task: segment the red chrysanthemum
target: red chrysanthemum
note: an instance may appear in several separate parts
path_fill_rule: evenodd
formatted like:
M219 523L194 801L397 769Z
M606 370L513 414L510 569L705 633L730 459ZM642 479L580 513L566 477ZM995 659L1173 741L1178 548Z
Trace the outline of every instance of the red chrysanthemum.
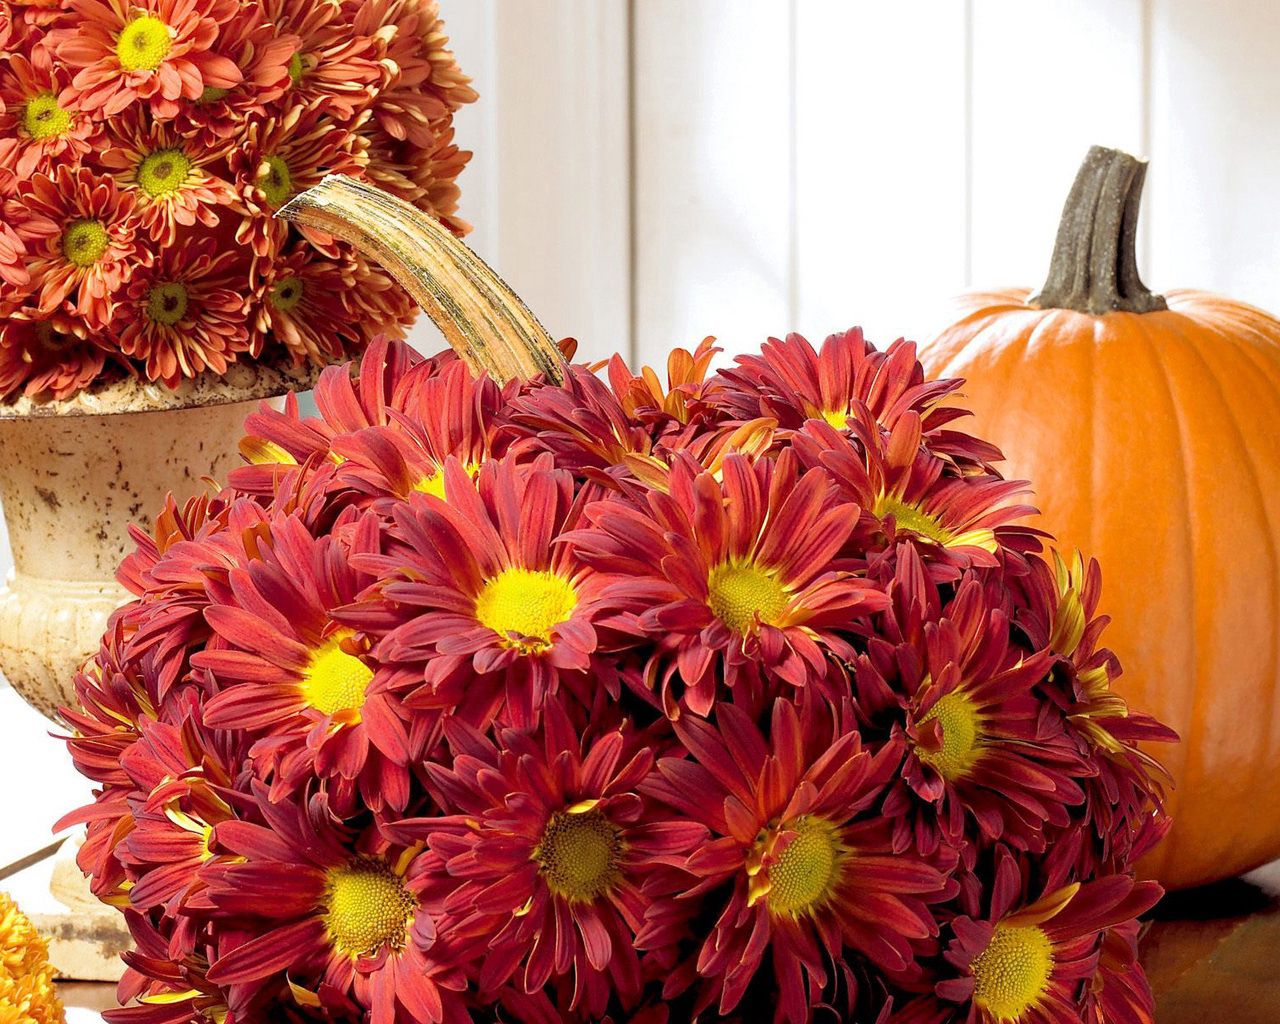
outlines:
M216 848L231 855L211 862L203 871L214 922L228 921L218 929L217 956L206 974L211 983L230 987L231 1009L250 1006L258 989L285 976L299 1005L330 1009L341 1020L357 1006L368 1007L370 1024L393 1024L406 1018L426 1024L471 1024L457 993L464 986L460 978L431 959L439 907L433 906L431 856L410 847L391 846L374 833L352 836L319 797L304 804L273 803L260 786L255 793L264 824L236 821L223 822L212 832ZM257 923L247 931L244 922Z
M1138 883L1128 876L1111 876L1084 883L1075 882L1048 891L1033 901L1027 898L1025 875L1013 856L999 856L988 911L984 916L959 916L949 924L953 937L944 956L947 967L936 987L936 995L911 1004L893 1018L894 1024L1079 1024L1081 993L1098 973L1101 945L1108 929L1135 918L1153 905L1161 891L1155 883Z
M602 1015L613 997L626 1006L640 994L641 972L635 937L648 915L661 914L663 901L670 901L671 866L681 862L707 834L702 824L655 813L636 792L652 771L653 757L640 736L626 727L598 730L587 740L557 705L548 706L539 732L500 731L498 746L462 723L446 725L453 764L427 764L431 783L439 792L447 817L403 822L395 834L425 840L456 884L443 906L449 916L443 943L457 947L485 950L477 984L482 995L492 994L509 981L526 993L536 993L554 978L572 977L571 1008Z
M331 457L341 465L335 482L358 492L371 504L389 510L388 499L403 501L418 492L445 497L444 465L452 456L472 478L494 453L492 444L503 392L487 377L476 379L469 368L457 361L437 370L426 365L404 379L399 407L389 411L387 424L331 438ZM412 416L399 414L412 409Z
M927 418L925 429L931 433L963 413L937 404L960 386L956 381L926 381L913 345L899 340L882 352L866 341L860 328L829 336L818 351L801 335L791 334L785 340L769 339L759 353L739 356L736 367L723 370L707 397L743 418L765 415L777 420L783 428L796 429L809 419L822 420L841 431L864 409L886 429L893 430L900 416L910 411Z
M80 860L101 899L122 908L134 940L116 1024L373 1022L443 1024L514 1019L539 1024L813 1024L826 1018L896 1024L1152 1024L1151 992L1136 958L1137 920L1160 890L1135 880L1134 864L1166 830L1158 768L1137 744L1172 736L1113 693L1119 665L1104 645L1097 566L1041 554L1041 534L1019 524L1018 485L997 475L992 448L945 427L952 384L924 384L908 345L881 356L848 336L817 353L792 340L727 374L708 376L712 345L671 357L667 381L611 363L608 384L578 364L561 387L537 380L500 386L450 354L426 360L385 339L372 339L359 368L332 365L321 374L312 416L294 398L254 413L230 487L166 506L119 573L135 598L114 614L98 655L78 678L71 753L99 794L66 821L89 826ZM779 379L839 373L850 368L844 424L786 407ZM224 273L216 241L178 240L124 290L136 302L170 272L175 250ZM34 280L0 329L0 349L37 320ZM2 357L0 385L78 379L75 360L41 379ZM42 321L83 338L111 338L60 308ZM335 265L297 241L281 268ZM44 236L23 205L11 224L21 245ZM381 300L352 294L331 309L350 316ZM269 275L267 257L237 256Z
M766 676L800 687L826 677L830 658L851 658L853 650L837 631L853 629L857 618L885 606L884 594L834 561L857 519L858 507L840 498L830 477L819 468L800 475L789 452L777 459L751 463L737 454L724 459L722 480L685 457L673 462L666 491L651 490L643 504L611 500L588 507L586 517L595 530L574 535L573 542L587 562L615 579L609 595L633 632L655 648L646 674L663 689L665 704L674 708L673 680L683 681L685 703L697 714L707 714L716 699L721 678L731 691L741 686L755 694Z
M320 416L302 418L295 395L287 395L283 410L264 407L246 417L246 435L241 442L241 452L250 464L232 471L232 483L238 488L252 494L272 494L283 472L314 459L327 459L340 464L347 458L333 450L339 441L372 426L388 426L391 412L404 413L410 396L415 392L414 380L430 373L433 367L405 345L390 345L385 336L374 337L361 360L359 378L353 381L349 366L328 366L320 375L312 396ZM407 416L394 422L413 423Z
M264 778L271 778L276 800L304 787L313 775L328 779L336 806L347 810L357 798L369 807L403 809L409 797L408 765L415 751L409 730L368 649L369 642L333 618L333 611L354 601L371 580L352 566L356 554L378 550L378 537L373 519L356 520L344 535L315 538L295 516L280 515L266 523L239 565L208 585L210 603L203 613L216 638L192 658L192 666L207 676L215 690L205 709L205 720L213 727L248 731L257 740L252 753Z
M224 373L237 354L249 349L249 336L244 320L243 283L247 276L246 264L235 252L220 251L211 238L192 239L162 250L153 266L136 274L130 282L119 310L121 352L143 363L146 378L175 386L183 378L190 378L205 370Z
M717 999L720 1014L736 1008L768 953L779 996L772 1020L802 1024L809 1019L809 1009L831 981L829 963L838 963L846 946L857 950L884 970L907 980L919 979L916 957L935 937L938 929L928 905L950 895L946 877L937 865L894 852L887 822L872 812L900 761L901 749L890 743L874 755L863 749L848 708L833 715L824 703L807 694L801 711L783 700L774 705L767 737L736 705L720 705L717 726L692 717L676 722L676 733L694 759L666 758L659 763L660 780L648 784L645 792L709 827L715 838L690 856L684 867L698 879L698 891L729 885L717 923L698 953L697 973L711 982L703 1005Z
M970 566L994 566L997 550L1035 547L1034 531L1018 523L1035 509L1016 500L1027 491L1024 482L1006 480L993 473L958 473L950 461L926 449L921 416L911 410L904 413L887 433L864 407L859 406L844 428L855 436L856 445L850 445L841 432L822 421L810 420L793 441L806 464L824 466L835 478L845 496L867 512L860 529L884 537L881 542L864 541L867 550L891 549L899 537L913 541L938 575L951 576Z
M609 674L603 669L587 677L598 642L595 623L600 614L601 577L577 559L570 548L553 542L580 521L581 503L574 503L572 478L544 456L527 465L510 458L466 466L454 456L419 479L416 487L425 494L396 510L385 556L361 562L383 579L377 603L361 611L358 619L387 631L377 647L378 658L398 664L420 687L405 699L412 706L453 711L486 725L495 718L523 728L534 724L544 703L566 684L572 689L603 686Z
M1084 1024L1155 1024L1154 999L1144 971L1138 959L1138 938L1141 924L1136 920L1129 920L1113 926L1104 933L1097 972L1089 985L1085 998Z
M1098 644L1108 618L1097 613L1101 595L1101 571L1095 560L1086 564L1079 552L1067 563L1055 550L1052 568L1042 560L1035 561L1025 582L1029 594L1019 623L1033 643L1043 645L1054 657L1051 679L1057 684L1055 696L1066 708L1066 728L1096 769L1080 782L1086 794L1081 814L1066 835L1055 836L1054 856L1065 858L1074 851L1086 873L1103 866L1112 870L1137 860L1164 835L1170 822L1150 815L1150 806L1161 806L1166 775L1161 765L1137 744L1176 741L1177 734L1149 716L1133 710L1112 686L1121 669L1113 653Z
M153 252L141 243L133 197L119 189L113 180L82 167L74 171L62 166L53 177L40 174L20 186L17 198L10 203L22 206L26 218L17 228L30 253L27 266L37 287L32 300L41 317L62 310L82 318L92 328L102 328L111 321L126 277L136 268L150 265Z
M945 610L941 609L914 547L903 545L889 593L894 605L894 623L886 623L883 634L899 643L860 657L855 667L855 689L865 716L874 721L885 715L893 731L905 738L908 751L900 786L885 806L901 829L917 833L909 840L930 849L941 840L930 828L949 833L953 843L970 820L986 840L998 840L1043 853L1048 826L1066 827L1072 807L1085 801L1080 781L1092 772L1067 733L1063 716L1051 713L1036 686L1048 677L1051 661L1048 651L1031 653L1011 643L1009 616L974 574L963 577ZM913 810L914 799L935 805L922 814Z
M242 74L236 64L212 50L221 26L231 19L239 6L234 0L68 0L72 30L58 45L57 57L76 73L59 98L64 105L89 112L99 117L111 117L136 102L145 102L155 117L168 120L178 112L180 101L197 101L206 88L230 88L241 82Z

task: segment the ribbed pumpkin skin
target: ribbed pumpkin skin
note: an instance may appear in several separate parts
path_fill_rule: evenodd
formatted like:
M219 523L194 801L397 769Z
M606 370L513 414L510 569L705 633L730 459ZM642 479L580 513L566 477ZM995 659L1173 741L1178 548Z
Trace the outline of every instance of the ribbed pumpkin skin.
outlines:
M1136 706L1178 730L1184 742L1152 749L1174 775L1172 834L1141 867L1172 889L1231 877L1280 856L1280 436L1280 321L1239 302L1192 290L1167 293L1168 311L1091 315L1068 310L1031 308L1022 289L971 294L962 300L960 319L921 351L921 359L932 376L966 378L964 403L976 413L973 432L1001 446L1007 457L1006 474L1032 481L1042 521L1064 551L1078 547L1101 562L1104 580L1102 610L1114 617L1106 638L1125 668L1117 688Z

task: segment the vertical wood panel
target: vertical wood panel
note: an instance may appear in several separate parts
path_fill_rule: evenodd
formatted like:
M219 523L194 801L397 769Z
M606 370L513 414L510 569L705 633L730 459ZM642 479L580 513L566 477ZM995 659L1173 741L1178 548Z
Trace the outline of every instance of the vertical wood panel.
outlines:
M1097 143L1141 153L1144 149L1142 0L973 0L972 55L972 235L970 241L972 284L1038 286L1046 272L1062 204L1078 166L1089 145Z
M1208 5L1200 0L1152 0L1152 159L1146 207L1150 218L1150 281L1155 288L1196 287L1225 293L1277 312L1280 308L1280 73L1277 69L1277 45L1280 41L1280 5L1270 0L1222 0Z
M457 56L476 78L480 101L458 115L459 142L477 153L463 177L463 215L477 226L468 243L498 270L535 311L553 335L578 337L584 357L599 357L630 346L630 214L628 58L629 48L627 4L618 0L523 0L519 3L467 0L446 9ZM423 322L415 331L414 342L424 348L441 346L433 327Z
M641 360L662 360L673 345L691 346L708 334L716 334L731 352L758 345L766 336L789 327L792 180L791 169L791 79L789 21L791 3L772 0L641 0L635 6L634 57L638 74L635 85L636 335Z
M935 296L953 294L965 285L966 5L952 0L915 0L893 4L850 4L841 0L802 0L796 8L798 327L813 340L857 324L879 345L917 332L921 311Z
M497 49L495 29L497 0L469 0L464 4L446 3L442 10L452 49L480 96L479 101L463 108L454 116L455 139L460 148L472 151L474 155L459 179L462 192L460 215L473 224L473 230L466 240L467 244L488 261L497 257L499 236L497 210L498 180L496 94ZM426 316L420 316L409 336L410 343L421 352L433 353L446 347L445 339Z

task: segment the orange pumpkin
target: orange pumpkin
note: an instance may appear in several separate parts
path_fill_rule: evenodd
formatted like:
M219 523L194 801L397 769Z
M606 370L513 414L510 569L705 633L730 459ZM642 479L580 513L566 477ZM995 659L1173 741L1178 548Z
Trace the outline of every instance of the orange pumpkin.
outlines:
M961 300L961 317L924 348L920 356L933 376L966 378L967 405L977 414L972 430L1004 448L1009 474L1034 481L1043 522L1065 548L1078 547L1101 560L1105 583L1102 609L1114 618L1106 639L1125 669L1117 688L1134 704L1180 731L1183 743L1154 751L1172 772L1173 832L1142 867L1170 887L1185 887L1238 874L1280 856L1280 430L1280 322L1255 307L1195 290L1152 295L1136 272L1135 234L1146 163L1096 146L1087 156L1065 206L1047 283L1037 295L1020 289L971 293Z

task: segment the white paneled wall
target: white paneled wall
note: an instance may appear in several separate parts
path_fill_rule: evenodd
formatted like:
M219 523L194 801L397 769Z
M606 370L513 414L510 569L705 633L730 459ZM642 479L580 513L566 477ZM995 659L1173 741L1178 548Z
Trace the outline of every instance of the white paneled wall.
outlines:
M457 52L476 76L483 100L461 117L460 134L479 154L464 180L467 211L478 224L473 243L529 300L555 334L575 334L593 356L619 348L657 361L669 347L716 333L732 352L755 345L767 335L797 328L816 336L858 322L882 342L928 330L947 296L970 285L1038 284L1046 267L1060 206L1084 150L1096 142L1152 156L1142 236L1144 264L1153 287L1197 286L1223 291L1273 309L1280 306L1280 63L1280 4L1272 0L592 0L470 0L449 10Z
M462 215L476 225L467 243L496 268L532 307L555 337L578 337L584 356L599 357L630 346L630 127L629 123L630 23L626 0L447 0L442 5L455 53L482 96L479 102L461 111L456 122L459 145L476 153L462 178ZM415 330L414 343L425 350L436 350L444 343L425 321Z
M1263 0L907 0L891 4L821 0L749 4L636 2L636 234L637 308L637 347L644 359L656 359L669 344L717 332L732 352L756 345L766 334L796 328L815 336L859 322L879 341L921 333L935 323L940 299L971 285L1038 284L1047 265L1060 206L1081 157L1092 142L1152 155L1143 237L1148 278L1155 287L1198 286L1224 291L1273 309L1280 306L1280 65L1280 4ZM698 44L709 46L701 62L690 58Z
M798 329L819 336L860 323L872 337L890 341L908 329L900 314L925 298L953 292L963 277L966 260L966 197L967 93L956 85L965 82L967 21L964 4L951 0L890 4L818 0L794 4L796 217L794 302L784 317L723 338L734 350L760 343L763 334Z
M677 344L690 347L707 334L720 332L745 337L767 325L785 325L793 302L793 214L796 196L792 147L793 111L787 5L769 0L638 0L633 11L634 83L635 331L653 357Z
M1150 20L1150 141L1149 262L1153 284L1203 287L1231 294L1280 314L1280 107L1280 4L1273 0L1232 0L1228 3L1199 0L1152 0Z

